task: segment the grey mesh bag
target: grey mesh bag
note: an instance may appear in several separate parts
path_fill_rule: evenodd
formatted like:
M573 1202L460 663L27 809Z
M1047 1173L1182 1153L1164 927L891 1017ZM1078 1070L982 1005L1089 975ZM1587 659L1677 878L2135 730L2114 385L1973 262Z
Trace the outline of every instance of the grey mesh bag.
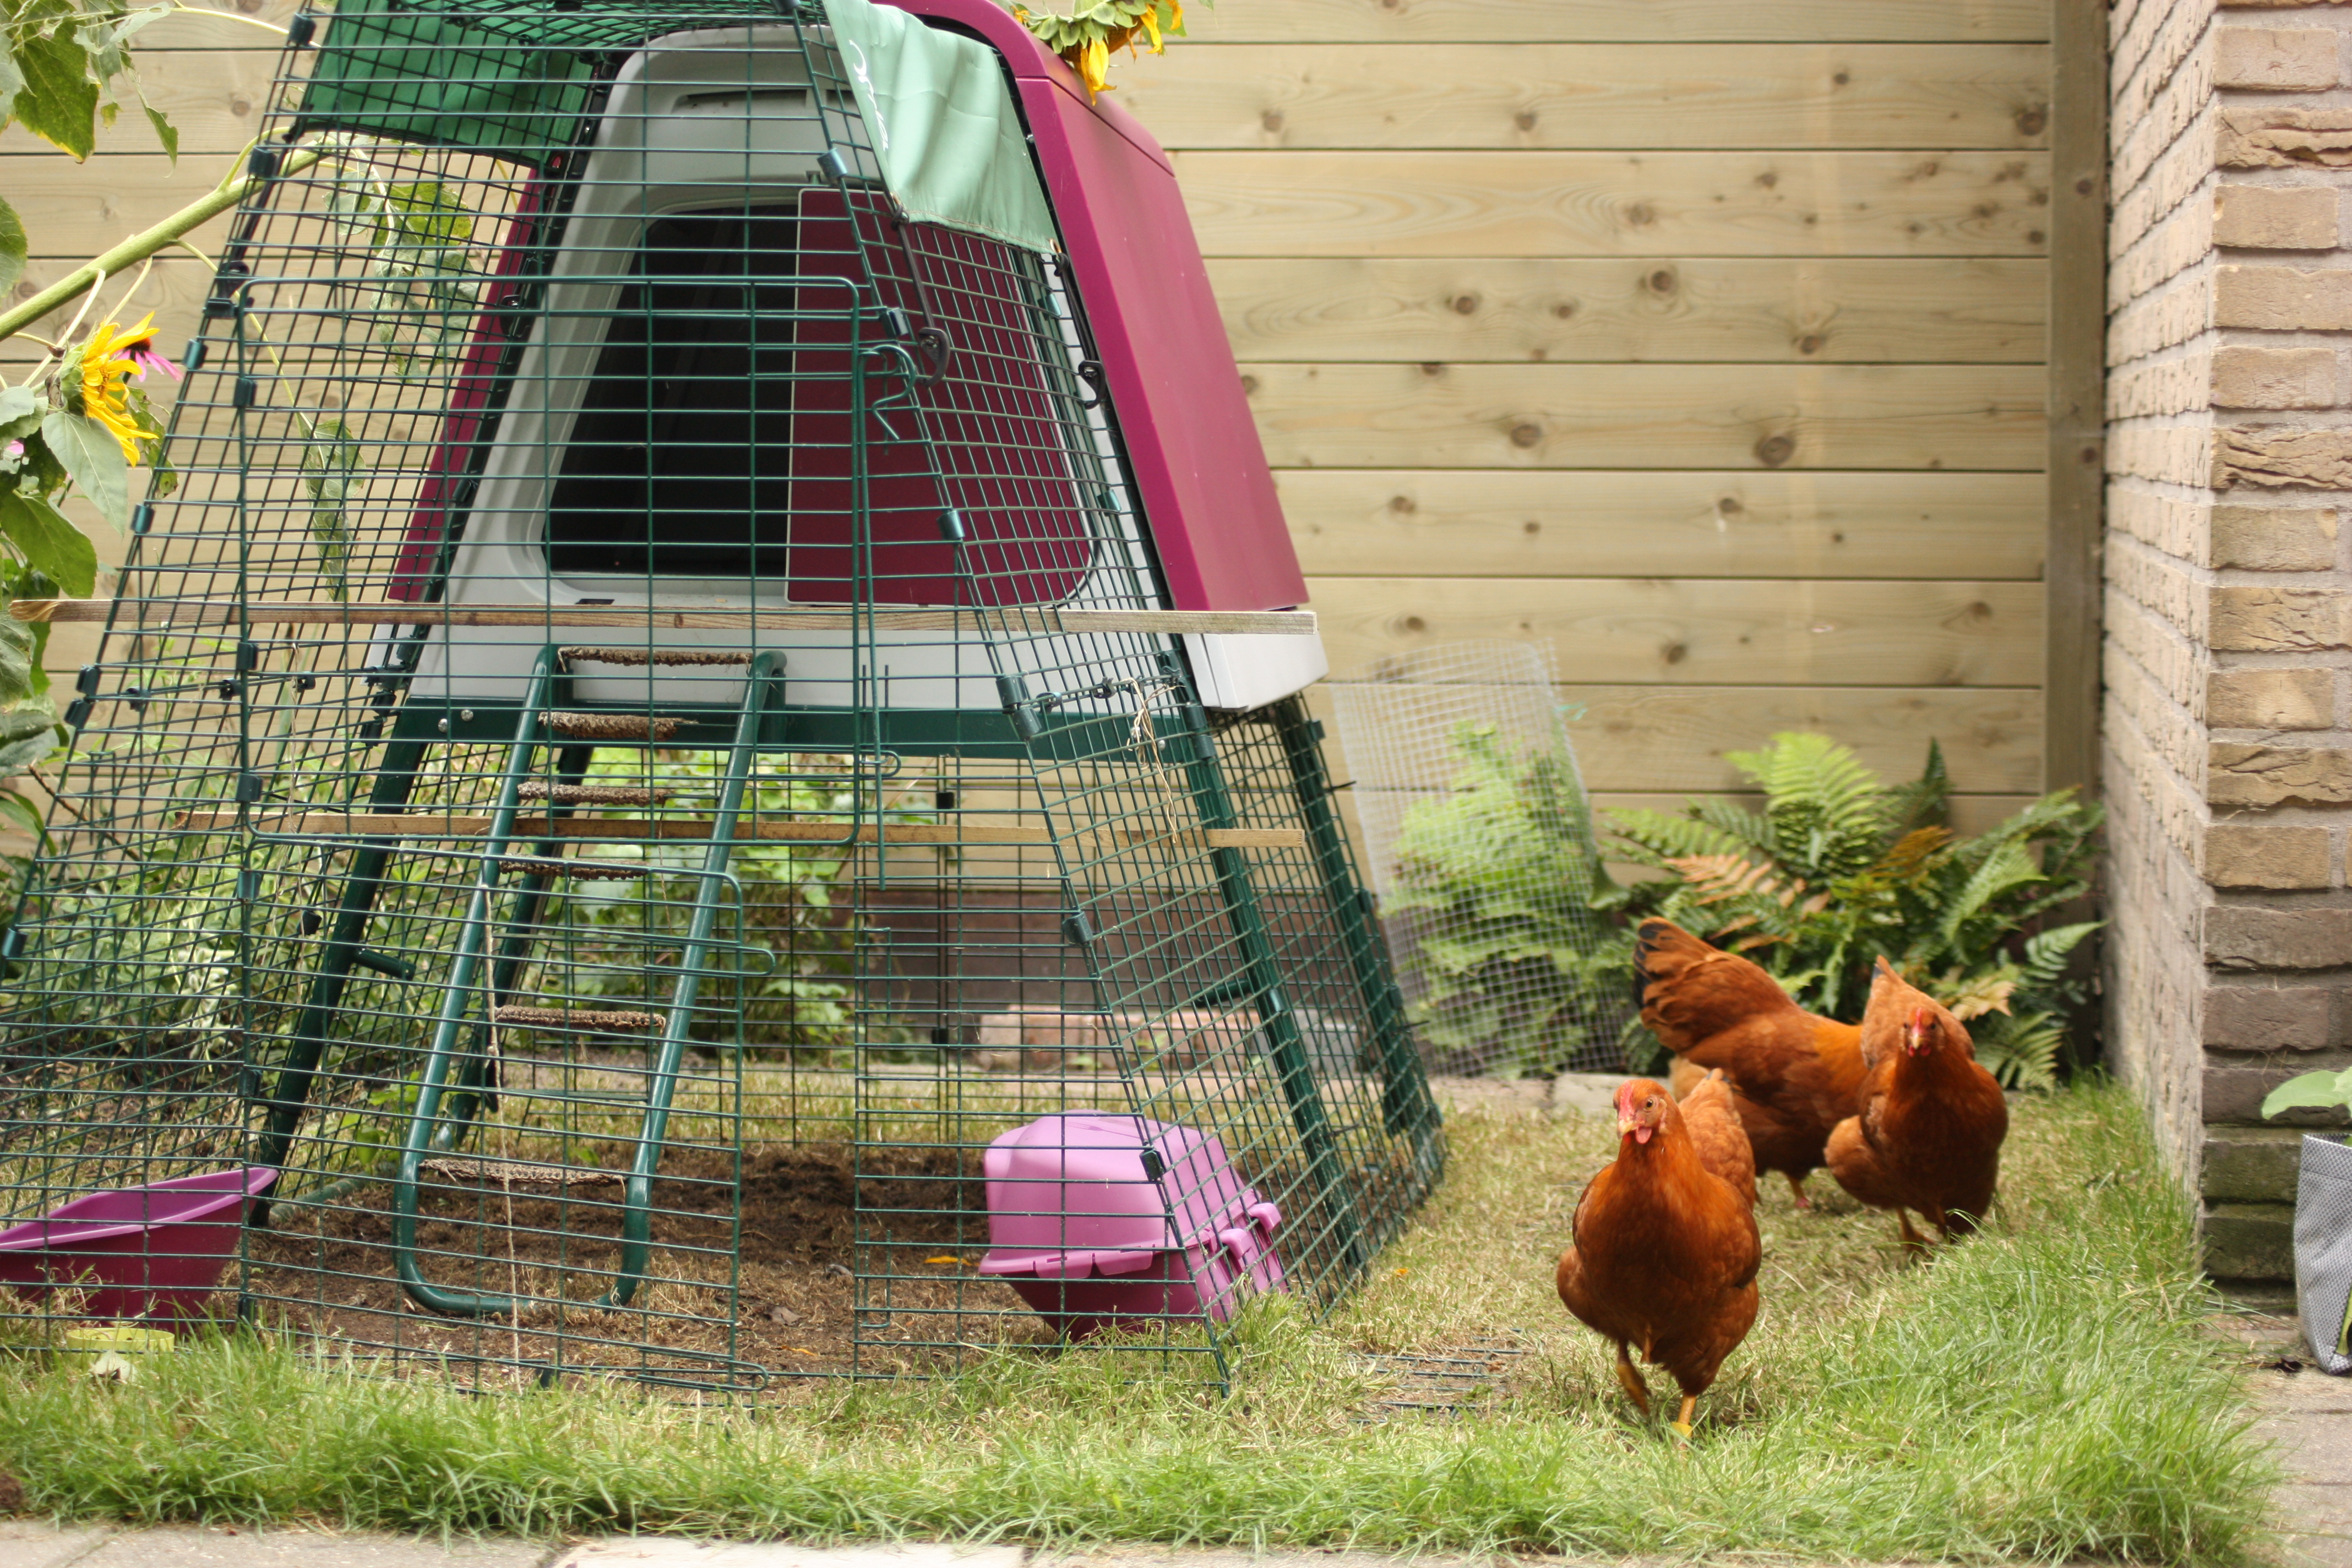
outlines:
M2352 1148L2331 1138L2307 1135L2303 1139L2294 1232L2298 1310L2318 1366L2336 1375L2352 1374L2352 1354L2345 1353L2348 1308L2352 1308Z

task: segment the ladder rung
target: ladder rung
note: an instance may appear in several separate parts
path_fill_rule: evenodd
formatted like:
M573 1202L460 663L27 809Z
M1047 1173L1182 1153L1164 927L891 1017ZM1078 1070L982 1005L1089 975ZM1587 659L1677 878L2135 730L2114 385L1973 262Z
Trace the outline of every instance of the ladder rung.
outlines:
M625 1179L621 1173L604 1169L536 1164L509 1161L459 1158L445 1158L424 1161L420 1167L423 1172L447 1179L492 1183L503 1186L574 1186L620 1184Z
M612 1105L642 1105L646 1099L644 1090L555 1089L519 1089L503 1084L499 1091L502 1100L509 1101L527 1101L536 1103Z
M613 741L645 740L658 742L669 740L689 721L684 718L637 713L556 711L546 714L548 725L558 733L572 739Z
M635 786L563 784L553 784L541 781L529 781L520 785L519 798L529 801L549 801L561 805L650 805L669 800L672 791Z
M501 858L499 865L502 874L532 874L587 880L617 880L643 879L648 876L652 869L641 862L619 862L524 857Z
M572 1010L520 1005L502 1005L492 1008L491 1022L506 1026L592 1030L613 1032L641 1032L660 1027L663 1021L659 1015L633 1011L609 1010Z
M749 651L688 649L656 649L602 647L563 647L558 654L566 664L575 660L625 667L743 667L751 662Z

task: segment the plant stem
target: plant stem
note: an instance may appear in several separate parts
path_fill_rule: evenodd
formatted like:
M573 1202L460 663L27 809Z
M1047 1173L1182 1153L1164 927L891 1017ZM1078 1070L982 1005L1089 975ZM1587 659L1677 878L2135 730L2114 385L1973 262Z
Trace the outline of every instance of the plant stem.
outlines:
M182 240L185 235L236 205L264 183L249 174L231 180L150 228L125 240L0 317L0 342L13 336L50 311L84 293L104 276L117 273ZM309 148L287 153L278 172L282 176L307 169L327 156L327 149Z

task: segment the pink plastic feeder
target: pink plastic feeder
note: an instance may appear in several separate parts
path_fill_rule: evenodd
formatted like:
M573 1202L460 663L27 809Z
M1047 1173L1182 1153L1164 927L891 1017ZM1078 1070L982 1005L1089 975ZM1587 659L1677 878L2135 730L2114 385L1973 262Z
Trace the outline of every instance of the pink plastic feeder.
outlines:
M1238 1306L1244 1280L1259 1291L1283 1288L1283 1270L1270 1243L1281 1213L1240 1182L1220 1141L1195 1130L1130 1116L1066 1112L1043 1118L994 1139L983 1158L992 1247L978 1272L1002 1279L1066 1337L1083 1339L1108 1326L1133 1329L1172 1317L1227 1321Z
M87 1290L84 1315L103 1320L202 1318L205 1300L216 1289L251 1200L277 1179L273 1169L248 1167L181 1177L132 1188L99 1192L73 1200L42 1217L0 1231L0 1284L25 1292L67 1288Z

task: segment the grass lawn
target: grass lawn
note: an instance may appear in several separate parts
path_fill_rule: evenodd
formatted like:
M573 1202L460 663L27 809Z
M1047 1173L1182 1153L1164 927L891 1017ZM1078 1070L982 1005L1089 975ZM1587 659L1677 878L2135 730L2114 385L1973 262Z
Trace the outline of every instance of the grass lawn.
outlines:
M1379 1258L1370 1285L1319 1325L1271 1302L1245 1323L1239 1381L1227 1399L1145 1357L1007 1355L951 1382L806 1387L752 1414L647 1404L628 1394L554 1393L484 1400L327 1374L248 1340L189 1349L130 1385L98 1384L29 1359L0 1369L0 1468L22 1480L31 1508L67 1514L252 1522L311 1517L358 1527L548 1533L625 1530L813 1537L908 1534L1071 1542L1113 1540L1693 1557L1721 1552L1886 1559L2112 1558L2221 1565L2262 1557L2272 1468L2251 1442L2238 1372L2206 1322L2217 1305L2194 1271L2188 1202L2160 1175L2128 1095L2099 1086L2028 1100L2014 1119L1997 1224L1925 1268L1902 1265L1890 1220L1861 1212L1819 1175L1814 1214L1798 1213L1777 1178L1764 1192L1763 1317L1707 1399L1690 1447L1632 1418L1601 1342L1566 1318L1549 1275L1582 1182L1613 1152L1612 1125L1502 1111L1451 1118L1450 1179L1407 1238ZM1402 1411L1397 1355L1502 1345L1501 1373L1453 1413Z

